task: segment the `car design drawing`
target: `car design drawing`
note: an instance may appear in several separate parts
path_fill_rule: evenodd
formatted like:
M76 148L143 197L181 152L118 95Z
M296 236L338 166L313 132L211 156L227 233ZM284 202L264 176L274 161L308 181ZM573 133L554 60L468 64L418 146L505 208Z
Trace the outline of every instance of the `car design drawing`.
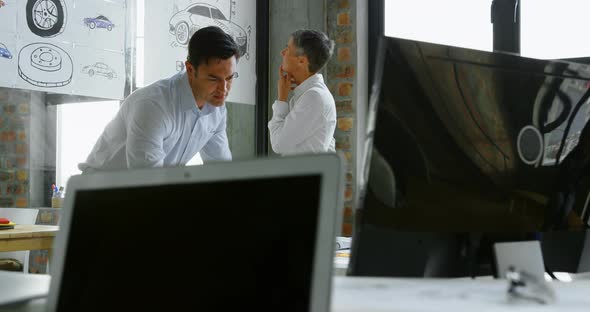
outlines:
M11 53L4 44L0 43L0 57L3 57L9 59L13 58Z
M217 26L233 37L239 47L240 56L246 55L248 48L248 34L241 26L227 19L223 13L216 7L205 3L194 3L176 13L170 18L169 25L169 32L174 36L177 43L183 46L187 45L189 40L194 33L201 28L209 26Z
M26 21L29 28L34 34L45 38L57 36L63 32L66 24L67 16L67 11L64 0L27 0L26 7Z
M98 15L98 16L93 18L87 17L89 18L84 18L84 24L90 28L91 29L100 28L104 28L110 31L115 27L115 24L112 22L106 17L102 15Z
M112 79L117 77L117 76L114 70L110 67L104 63L100 62L90 65L88 65L82 68L82 72L88 74L91 78L95 75L103 76L109 79Z

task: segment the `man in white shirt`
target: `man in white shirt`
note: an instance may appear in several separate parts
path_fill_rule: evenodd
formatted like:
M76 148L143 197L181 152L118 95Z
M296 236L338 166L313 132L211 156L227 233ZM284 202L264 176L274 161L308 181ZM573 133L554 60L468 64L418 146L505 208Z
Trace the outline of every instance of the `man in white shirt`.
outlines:
M335 148L334 132L336 127L336 110L334 98L325 84L322 75L318 73L325 65L333 53L334 43L324 33L313 30L297 30L291 35L286 48L282 50L282 63L279 71L280 77L278 83L278 98L273 105L273 117L268 123L271 145L274 152L283 155L309 153L334 152ZM292 84L296 85L292 98L286 103Z
M183 166L199 151L203 160L232 160L226 133L226 115L225 100L231 88L233 79L237 77L236 64L239 57L238 46L231 37L218 27L206 27L197 31L190 39L188 56L185 65L186 71L181 72L170 78L161 80L134 92L126 98L115 118L108 124L85 162L78 165L79 169L85 172L131 168Z

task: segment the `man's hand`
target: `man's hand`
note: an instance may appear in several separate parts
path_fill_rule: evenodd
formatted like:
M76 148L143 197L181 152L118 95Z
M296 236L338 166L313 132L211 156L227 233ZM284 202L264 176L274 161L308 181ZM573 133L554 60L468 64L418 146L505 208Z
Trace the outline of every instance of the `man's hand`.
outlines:
M278 100L286 102L287 101L289 92L293 89L295 89L291 86L294 84L294 79L290 74L283 70L281 65L279 69L278 91Z
M0 8L6 5L4 1L0 0Z

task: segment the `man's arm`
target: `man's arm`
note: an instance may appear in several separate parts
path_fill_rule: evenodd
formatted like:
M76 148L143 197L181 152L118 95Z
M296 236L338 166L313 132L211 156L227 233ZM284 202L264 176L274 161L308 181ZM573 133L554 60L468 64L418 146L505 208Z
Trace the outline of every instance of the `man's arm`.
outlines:
M135 109L129 112L127 118L127 138L126 145L127 167L130 168L156 167L162 167L164 159L166 155L163 149L163 142L167 132L167 129L171 129L171 125L166 113L154 102L149 101L135 106Z
M201 157L204 162L208 161L217 160L232 160L232 157L230 149L226 132L226 124L227 116L225 112L222 120L219 124L217 128L215 133L203 147L200 152Z
M323 107L322 98L318 92L313 90L309 90L302 95L294 106L293 110L289 111L288 103L281 101L276 101L273 105L273 116L268 125L270 133L270 140L273 151L280 154L292 152L296 146L312 135L321 125L323 118Z

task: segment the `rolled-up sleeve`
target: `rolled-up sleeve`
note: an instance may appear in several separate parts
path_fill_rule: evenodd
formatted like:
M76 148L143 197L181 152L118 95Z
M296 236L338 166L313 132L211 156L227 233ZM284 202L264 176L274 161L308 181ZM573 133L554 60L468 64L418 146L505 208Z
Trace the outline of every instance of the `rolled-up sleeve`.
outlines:
M163 141L170 123L169 118L162 108L155 103L150 101L146 101L128 114L126 150L127 164L128 168L157 167L162 167L166 154L163 148Z
M323 108L321 95L314 91L304 93L290 112L287 102L277 101L273 104L273 116L268 125L272 149L276 153L282 154L291 152L301 143L320 127L323 116Z
M205 162L210 161L232 161L232 155L229 146L226 130L227 116L225 112L222 118L213 135L203 147L200 152L202 160Z

